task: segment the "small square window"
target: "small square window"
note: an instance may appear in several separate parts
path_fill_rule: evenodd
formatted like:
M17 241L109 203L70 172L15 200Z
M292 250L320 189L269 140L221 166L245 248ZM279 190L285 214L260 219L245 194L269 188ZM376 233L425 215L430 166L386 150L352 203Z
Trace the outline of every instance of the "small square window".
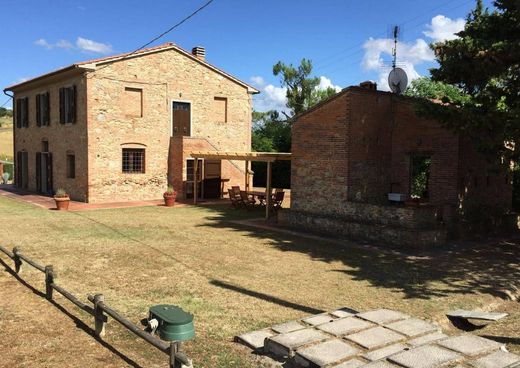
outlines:
M75 178L75 155L73 154L67 154L67 178Z
M122 153L122 169L123 173L145 173L145 149L127 148L123 148Z

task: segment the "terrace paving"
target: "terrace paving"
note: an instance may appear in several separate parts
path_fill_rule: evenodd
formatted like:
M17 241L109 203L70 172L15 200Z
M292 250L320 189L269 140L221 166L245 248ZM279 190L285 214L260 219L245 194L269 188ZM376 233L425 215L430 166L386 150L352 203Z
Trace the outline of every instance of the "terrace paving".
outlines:
M464 333L452 336L445 335L437 325L399 312L386 309L373 310L362 313L353 313L346 308L304 317L300 320L279 324L270 328L251 332L236 337L236 341L283 362L289 367L358 368L439 368L448 366L484 368L508 368L513 364L520 363L520 356L507 352L503 344L484 338ZM347 311L342 314L337 311Z

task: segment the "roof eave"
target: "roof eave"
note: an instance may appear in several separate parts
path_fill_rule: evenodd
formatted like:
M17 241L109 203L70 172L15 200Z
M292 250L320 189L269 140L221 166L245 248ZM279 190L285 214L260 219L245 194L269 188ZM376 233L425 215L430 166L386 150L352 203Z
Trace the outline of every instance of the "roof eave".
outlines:
M6 87L3 91L5 92L8 91L15 92L20 89L47 78L51 77L71 71L76 70L89 71L93 68L89 65L84 65L72 64L72 65L50 72L36 77L23 82Z

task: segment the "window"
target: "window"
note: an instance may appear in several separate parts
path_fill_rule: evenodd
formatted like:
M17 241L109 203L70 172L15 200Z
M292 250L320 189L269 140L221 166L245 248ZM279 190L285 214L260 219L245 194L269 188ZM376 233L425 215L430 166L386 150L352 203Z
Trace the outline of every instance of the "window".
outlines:
M25 97L24 98L20 98L16 100L16 126L19 128L24 127L28 127L28 99L29 98Z
M422 155L412 155L410 159L410 196L413 198L429 198L429 181L430 173L431 157Z
M48 126L50 122L50 108L49 93L36 94L36 120L37 126Z
M71 123L75 123L76 119L76 89L75 85L70 87L64 87L59 89L59 96L60 118L60 124Z
M41 151L44 152L49 152L49 145L48 140L44 139L43 139L41 143Z
M129 148L122 148L122 169L123 173L145 173L145 149Z
M181 135L184 136L191 136L191 108L190 103L182 102L172 102L172 135L175 136Z
M143 93L142 89L126 87L124 92L123 107L126 116L131 117L143 117Z
M223 123L227 122L227 98L221 97L216 97L214 98L213 107L213 120L218 123Z
M71 153L67 153L66 159L67 169L67 178L75 178L75 155Z

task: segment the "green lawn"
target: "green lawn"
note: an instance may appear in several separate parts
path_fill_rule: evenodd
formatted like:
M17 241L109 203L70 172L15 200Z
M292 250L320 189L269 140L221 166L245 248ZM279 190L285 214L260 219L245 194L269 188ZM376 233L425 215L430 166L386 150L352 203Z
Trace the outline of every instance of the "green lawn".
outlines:
M520 253L517 242L496 242L490 245L470 248L456 247L433 254L417 257L368 249L352 244L339 245L331 243L252 229L231 224L229 220L257 216L261 213L230 210L228 206L167 208L151 207L75 212L60 212L45 210L0 197L0 218L3 245L23 247L25 253L46 264L53 264L58 274L57 282L80 296L103 291L108 304L135 321L146 317L148 307L158 303L178 304L195 315L197 339L186 344L186 351L194 360L197 367L253 367L255 361L250 352L231 341L235 335L324 310L345 306L361 311L383 307L395 309L421 317L445 322L444 313L453 308L474 308L501 302L505 289L517 287L520 276ZM107 341L116 346L123 346L133 359L145 366L166 361L164 356L151 350L139 350L143 344L115 327L113 321L106 329L111 332ZM42 287L42 275L28 271L24 276L30 284ZM63 305L80 317L80 312L63 300ZM517 313L507 324L519 326ZM508 341L511 349L518 352L518 342ZM499 330L492 335L509 334L507 330ZM92 324L90 318L85 318L85 323ZM78 328L77 334L86 333Z

